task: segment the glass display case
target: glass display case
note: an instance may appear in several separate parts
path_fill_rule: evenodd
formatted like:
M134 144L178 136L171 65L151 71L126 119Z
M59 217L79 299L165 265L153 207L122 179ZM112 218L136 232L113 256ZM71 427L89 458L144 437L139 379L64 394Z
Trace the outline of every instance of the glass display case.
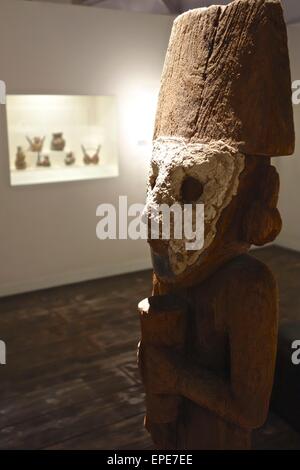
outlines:
M10 167L11 185L18 185L36 184L89 179L114 177L118 176L118 151L116 97L110 96L79 96L45 95L7 95L7 115Z

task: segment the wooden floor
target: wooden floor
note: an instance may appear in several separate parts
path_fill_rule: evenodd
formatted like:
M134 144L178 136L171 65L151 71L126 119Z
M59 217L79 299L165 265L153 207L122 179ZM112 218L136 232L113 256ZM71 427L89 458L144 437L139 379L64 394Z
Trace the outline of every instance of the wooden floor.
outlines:
M143 427L144 404L141 386L136 367L136 346L139 335L139 325L136 309L137 302L151 292L151 272L143 272L0 299L0 338L7 344L7 366L0 366L0 449L146 449L151 447L151 442ZM281 316L300 315L299 277L300 273L300 254L276 248L268 248L254 252L255 256L267 262L277 275L281 290ZM300 448L300 436L278 417L271 414L266 426L254 435L255 448Z

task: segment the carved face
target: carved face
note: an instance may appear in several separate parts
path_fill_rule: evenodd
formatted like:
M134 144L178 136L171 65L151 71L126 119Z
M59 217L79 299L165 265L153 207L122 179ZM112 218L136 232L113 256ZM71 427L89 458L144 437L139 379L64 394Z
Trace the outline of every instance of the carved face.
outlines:
M152 208L164 204L171 206L176 203L182 207L187 203L193 205L193 210L195 214L197 204L204 204L204 243L201 249L193 250L187 249L187 242L192 241L185 238L179 240L175 239L173 230L171 230L170 238L159 245L161 249L157 250L157 241L148 240L152 248L154 269L159 277L175 277L181 275L199 264L200 255L205 252L214 240L216 233L216 225L224 209L228 206L238 189L240 175L244 168L245 162L245 157L234 149L220 141L207 143L187 143L183 139L163 137L154 141L147 195L147 202L145 211L150 221L153 216ZM193 228L196 228L194 216L194 223Z

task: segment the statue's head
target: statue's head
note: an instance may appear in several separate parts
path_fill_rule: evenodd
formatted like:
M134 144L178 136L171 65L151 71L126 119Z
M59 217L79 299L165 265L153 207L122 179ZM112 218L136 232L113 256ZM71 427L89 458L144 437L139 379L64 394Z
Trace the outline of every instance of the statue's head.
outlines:
M294 134L291 99L291 84L286 34L280 2L265 0L236 0L227 6L193 10L180 16L175 22L170 41L161 84L148 186L146 211L149 221L149 236L154 270L159 280L165 283L188 285L201 281L230 259L249 250L252 244L261 246L274 240L281 229L281 219L277 207L279 188L279 176L270 162L270 157L291 154L294 148ZM163 205L181 208L182 217L173 215L169 239L156 239L151 231L151 221L160 222L161 218L151 209ZM190 237L184 236L186 204L190 205L192 217L192 236L203 235L195 246ZM248 3L247 18L240 18L247 10L242 9L238 17L229 10L236 9L244 2ZM182 238L176 237L174 224L181 225ZM197 225L201 220L200 205L204 207L203 224ZM232 25L232 17L240 20Z
M149 240L155 274L164 282L187 284L193 283L206 277L218 267L235 256L248 251L251 245L261 246L274 240L281 229L281 220L277 205L279 189L279 177L275 167L271 166L269 157L259 158L246 156L221 141L201 144L188 144L178 139L158 139L154 144L148 185L146 210L149 221ZM166 213L165 217L170 216L171 226L169 239L152 239L151 222L158 215L159 222L162 215L155 212L155 208L164 204L169 207L177 206L182 211ZM191 240L189 233L185 236L184 222L189 223L191 219L185 218L186 206L191 204L192 210ZM196 212L199 205L203 205L204 213L204 220ZM183 235L177 239L174 224L180 224L178 233ZM198 236L198 245L190 243Z

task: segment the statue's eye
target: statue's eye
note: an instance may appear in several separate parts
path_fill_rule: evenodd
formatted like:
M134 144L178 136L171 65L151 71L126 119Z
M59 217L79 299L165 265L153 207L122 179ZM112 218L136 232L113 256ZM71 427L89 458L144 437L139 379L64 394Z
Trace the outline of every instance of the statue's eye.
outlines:
M183 202L186 203L191 203L195 202L199 199L203 192L203 186L201 182L197 179L192 177L188 177L184 179L184 180L181 187L181 197Z

